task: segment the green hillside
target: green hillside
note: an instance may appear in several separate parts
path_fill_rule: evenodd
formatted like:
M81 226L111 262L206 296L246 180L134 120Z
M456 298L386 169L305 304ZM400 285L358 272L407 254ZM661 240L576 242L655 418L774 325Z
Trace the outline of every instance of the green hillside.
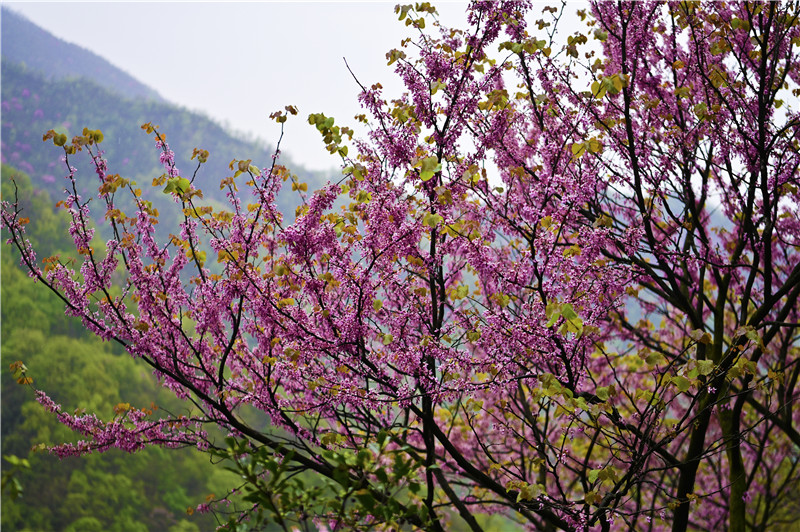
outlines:
M7 368L2 373L2 457L28 458L31 467L14 475L24 491L21 497L13 501L4 490L0 523L3 530L53 531L58 530L90 531L211 530L216 525L212 515L187 515L186 508L200 504L211 492L220 495L235 485L235 479L192 449L176 450L151 449L131 455L117 451L85 457L60 460L44 452L30 452L36 445L75 441L75 436L35 401L33 389L17 384ZM111 418L114 406L125 402L139 408L151 406L151 401L170 411L180 412L187 408L159 386L145 366L132 359L117 346L103 342L86 331L78 321L65 317L61 302L40 284L34 284L17 265L18 257L9 246L3 244L0 289L2 320L0 362L5 369L16 360L24 361L36 386L43 389L70 411L82 407ZM54 212L49 194L34 189L27 174L2 166L3 197L9 196L13 174L27 212L32 219L29 237L43 252L69 254L64 237L68 224L63 212ZM11 463L6 458L2 470L7 471Z
M34 186L49 192L55 197L60 197L67 168L59 160L63 152L49 143L42 142L42 136L49 128L65 133L70 137L80 133L84 127L103 130L105 138L102 147L112 172L146 185L163 172L153 140L138 127L147 121L159 125L176 157L177 166L189 176L197 163L189 161L194 148L206 149L211 153L198 178L207 198L225 201L218 187L219 180L232 174L228 167L230 159L252 159L253 163L263 167L272 163L272 148L263 144L239 139L228 134L218 125L207 118L172 105L144 99L127 99L86 79L60 80L49 81L41 74L23 66L3 60L2 68L2 161L28 173ZM78 155L69 162L77 168L82 194L96 191L96 178L87 157ZM320 173L306 172L282 158L282 163L291 167L313 190L328 178ZM298 202L297 195L284 190L277 200L283 212L292 214ZM153 194L156 200L162 196L159 191L143 185L145 194Z
M0 37L3 59L20 64L44 74L50 79L83 77L127 97L139 97L157 100L162 100L156 91L140 82L133 77L92 52L53 36L15 12L4 7L2 13Z
M212 515L187 515L187 507L195 507L212 494L218 497L236 485L236 478L193 449L175 450L151 449L131 455L116 451L86 457L60 460L44 452L30 452L36 445L74 441L76 437L35 401L32 388L17 384L8 366L19 359L26 364L35 384L68 409L85 408L109 417L118 403L128 403L140 409L153 403L170 412L184 412L187 407L157 384L148 370L116 346L102 341L85 331L79 322L65 317L63 306L43 285L33 283L18 265L18 258L8 245L1 246L0 303L2 307L0 358L2 365L2 473L14 475L8 486L18 483L24 492L13 501L8 488L3 490L0 525L4 531L186 531L213 530L217 523ZM23 19L2 10L2 119L1 140L3 200L12 198L11 175L15 176L27 217L31 218L28 235L42 257L56 254L69 255L68 220L52 207L63 195L67 167L59 160L64 152L41 139L50 128L75 136L85 127L104 131L103 147L110 171L137 181L147 197L157 205L170 199L149 184L163 172L153 140L138 127L147 121L161 126L184 174L191 175L196 164L189 161L194 147L206 149L212 155L197 178L209 202L225 201L217 183L232 172L227 168L231 158L250 159L261 167L271 165L273 148L263 143L236 138L208 118L159 100L156 93L94 55L57 40ZM86 157L79 154L69 162L77 168L81 195L95 193L98 180ZM282 157L281 162L293 169L312 190L321 186L328 176L304 171ZM281 209L291 220L299 197L288 189L277 198ZM161 230L174 231L173 209L162 209ZM72 58L64 71L64 54ZM24 458L30 467L17 466Z

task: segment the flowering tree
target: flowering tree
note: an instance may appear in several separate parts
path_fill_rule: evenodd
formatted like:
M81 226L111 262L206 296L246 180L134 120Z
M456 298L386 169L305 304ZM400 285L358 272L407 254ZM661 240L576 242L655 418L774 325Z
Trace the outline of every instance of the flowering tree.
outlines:
M68 312L99 336L122 344L192 408L175 416L119 404L114 419L69 414L38 390L40 402L86 439L51 449L63 456L110 449L192 445L230 461L242 476L246 510L228 522L324 523L337 528L390 528L399 524L438 531L460 524L479 531L493 513L537 530L609 529L616 523L635 529L772 529L799 511L789 503L800 479L800 434L798 430L800 227L798 81L799 10L796 3L598 3L579 15L587 26L559 45L554 35L566 8L545 8L539 21L528 3L473 3L465 30L442 28L428 3L397 7L397 13L419 35L386 55L408 91L389 102L378 83L360 92L370 136L361 140L323 114L309 116L329 150L344 160L343 178L311 194L276 159L266 169L238 159L221 183L230 204L224 210L207 205L195 181L209 153L195 150L199 164L191 178L177 170L163 134L147 123L167 172L153 182L173 199L183 221L165 239L157 236L158 211L131 182L109 172L99 146L103 134L89 130L71 140L52 132L44 136L65 149L67 162L78 151L87 152L96 167L110 240L94 248L89 201L78 196L72 169L65 201L79 265L52 256L39 262L25 237L20 205L4 202L2 220L31 275L62 296ZM276 192L288 181L304 200L291 225L275 207ZM136 208L128 215L118 207L121 193L130 193ZM272 117L281 123L297 111L289 107ZM25 384L31 380L20 362L13 367Z

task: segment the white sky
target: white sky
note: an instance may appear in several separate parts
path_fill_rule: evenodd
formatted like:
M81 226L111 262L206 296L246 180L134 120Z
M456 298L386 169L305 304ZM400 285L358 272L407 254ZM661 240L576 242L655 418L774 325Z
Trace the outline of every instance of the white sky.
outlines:
M384 56L410 33L393 12L395 2L190 3L112 2L2 2L7 6L59 38L91 50L160 93L167 100L192 110L200 111L232 129L263 139L275 145L280 127L267 116L290 103L298 107L301 114L288 121L281 149L297 163L311 169L329 169L341 161L327 153L316 129L305 121L308 114L317 111L336 118L336 124L356 126L353 116L362 112L357 99L359 88L344 65L343 56L365 87L379 80L389 96L399 95L401 88ZM443 24L459 27L465 26L464 2L435 2Z

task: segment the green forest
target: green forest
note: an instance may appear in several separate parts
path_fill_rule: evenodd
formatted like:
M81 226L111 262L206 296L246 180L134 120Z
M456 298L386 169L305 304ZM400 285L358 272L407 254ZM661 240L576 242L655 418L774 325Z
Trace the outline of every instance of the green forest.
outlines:
M8 366L18 360L25 363L36 387L45 389L67 409L83 409L99 412L109 419L116 404L128 403L137 408L150 407L152 402L176 413L186 407L157 384L146 367L131 358L112 343L103 342L83 328L79 321L64 316L63 304L44 287L28 280L10 246L2 246L2 403L2 447L3 471L13 473L23 492L13 500L8 486L3 492L1 525L4 530L127 531L168 530L172 532L214 529L215 523L213 515L187 515L187 509L204 501L211 493L218 497L235 485L235 475L209 463L208 457L190 449L172 450L153 448L132 455L117 451L61 460L39 449L44 445L76 440L74 435L36 402L32 388L17 384ZM14 182L31 221L29 235L32 242L49 255L68 256L66 213L53 211L53 200L48 193L34 189L28 175L3 164L2 171L3 198L13 195ZM29 467L19 466L22 458L27 460Z

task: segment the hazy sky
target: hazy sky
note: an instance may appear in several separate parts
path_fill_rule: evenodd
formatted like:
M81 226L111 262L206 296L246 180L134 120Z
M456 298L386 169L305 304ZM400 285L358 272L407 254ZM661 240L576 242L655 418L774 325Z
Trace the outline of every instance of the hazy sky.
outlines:
M289 104L297 105L301 114L287 123L282 149L297 162L315 170L338 166L339 161L325 151L318 132L304 120L311 111L336 117L337 124L356 126L353 116L362 112L357 99L358 87L343 63L343 56L364 86L380 80L388 95L397 95L401 89L385 59L385 53L411 33L394 15L394 3L370 2L214 3L32 2L2 2L57 37L89 49L159 92L167 100L203 113L234 129L275 143L280 129L267 115ZM443 24L465 26L464 2L437 3Z

